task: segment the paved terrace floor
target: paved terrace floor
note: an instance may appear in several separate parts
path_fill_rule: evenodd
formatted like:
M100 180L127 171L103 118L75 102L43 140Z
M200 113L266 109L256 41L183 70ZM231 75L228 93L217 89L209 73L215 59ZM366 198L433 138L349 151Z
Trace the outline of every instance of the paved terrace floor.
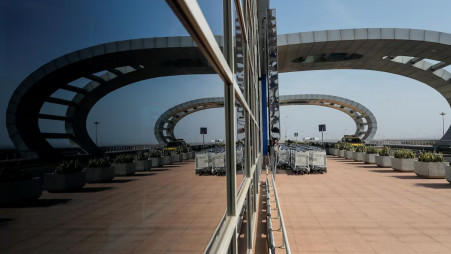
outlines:
M328 157L328 173L323 175L291 175L287 172L281 171L277 174L276 183L284 217L292 253L451 253L451 185L445 179L425 179L417 177L414 173L402 173L394 171L390 168L379 168L373 164L366 164L334 157Z
M209 176L198 176L194 174L194 164L192 160L156 169L150 172L140 172L133 176L117 177L111 183L87 184L81 191L74 193L44 193L36 204L26 207L8 208L0 208L0 253L44 253L48 254L59 253L162 253L202 253L222 217L225 210L225 177ZM237 175L237 182L241 183L242 175Z

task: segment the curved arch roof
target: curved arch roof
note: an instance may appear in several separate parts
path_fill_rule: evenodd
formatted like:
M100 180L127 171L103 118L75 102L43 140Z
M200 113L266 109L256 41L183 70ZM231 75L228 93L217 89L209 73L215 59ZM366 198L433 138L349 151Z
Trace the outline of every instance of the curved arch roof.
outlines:
M314 94L302 94L300 95L291 95L279 96L279 100L280 106L289 105L311 105L322 106L332 108L343 112L352 118L356 125L356 130L355 135L360 137L364 140L373 138L377 130L377 122L372 112L362 105L354 101L340 97L328 95ZM163 113L158 119L154 128L154 133L156 138L161 145L173 140L177 139L174 134L174 130L178 122L185 117L193 113L203 110L222 107L224 106L224 101L223 97L212 97L208 98L205 98L193 100L174 106ZM365 131L365 126L367 127Z
M136 39L103 44L76 51L52 60L28 76L14 92L7 109L7 126L10 137L18 150L24 152L28 151L37 152L39 156L52 158L56 155L54 149L46 139L69 139L91 154L100 152L86 131L86 118L92 107L105 95L119 88L141 80L157 77L175 75L215 73L190 37L167 37L162 38ZM443 68L451 63L451 34L415 29L376 28L348 29L295 33L278 36L278 68L279 72L337 69L361 69L381 71L400 75L420 81L435 89L451 104L451 74ZM65 133L41 133L38 124L38 119L48 119L65 122ZM41 114L40 110L44 102L67 106L66 114L62 116ZM52 94L60 89L76 93L72 101L53 97ZM90 80L84 87L71 86L71 82L83 77ZM451 133L449 128L442 141L451 140ZM430 58L439 62L434 65L424 60ZM223 38L215 37L221 45Z

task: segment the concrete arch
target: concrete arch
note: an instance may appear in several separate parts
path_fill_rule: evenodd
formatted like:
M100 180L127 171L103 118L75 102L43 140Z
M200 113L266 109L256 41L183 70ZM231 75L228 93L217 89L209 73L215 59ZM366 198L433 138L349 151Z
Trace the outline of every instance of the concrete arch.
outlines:
M23 152L35 152L41 157L54 158L57 152L46 139L69 139L91 155L100 152L89 136L86 127L86 119L89 112L96 102L109 93L119 88L141 80L164 76L192 74L208 74L215 73L190 37L164 37L121 41L103 44L76 51L52 60L29 75L15 91L8 105L6 122L9 135L17 150ZM337 69L362 69L380 71L401 75L423 82L436 90L451 104L451 74L443 68L451 63L451 34L416 29L371 28L367 29L350 29L307 32L278 35L278 69L279 73L298 71ZM65 133L41 133L38 123L39 119L46 119L65 122ZM43 114L39 111L44 103L52 103L67 107L66 115L55 115ZM70 91L75 94L72 100L57 98L51 95L59 90ZM442 138L440 144L451 146L451 127ZM84 86L79 88L70 83L84 77L90 81ZM440 61L436 64L429 64L423 59L432 59ZM410 60L398 60L403 56L410 56ZM222 39L219 35L216 40L222 45Z
M383 28L368 28L366 29L353 29L331 30L287 34L278 36L278 64L279 72L286 72L335 69L360 69L380 71L399 75L414 79L424 83L437 91L451 104L451 74L443 68L451 64L451 34L432 31L413 29ZM451 146L451 129L450 127L438 143L439 146ZM429 63L427 59L439 61L435 64Z
M304 94L300 95L287 95L278 97L280 106L293 105L311 105L322 106L332 108L343 112L352 118L356 124L356 130L355 135L360 136L363 140L372 139L376 133L377 129L377 122L375 117L370 110L357 102L340 97L328 95L314 94ZM196 112L207 109L223 107L224 103L223 97L212 97L193 100L174 106L163 113L158 119L154 128L154 133L156 138L160 144L165 144L170 141L176 139L174 132L175 127L180 120L189 115ZM365 130L365 125L368 128Z
M39 157L52 159L59 154L50 144L46 139L68 139L90 154L102 153L89 136L86 127L87 116L94 105L103 97L113 91L122 87L142 80L164 76L194 74L211 74L215 73L193 41L190 37L168 37L161 38L139 39L115 42L99 45L76 51L53 60L41 67L26 78L15 91L9 103L7 113L7 126L10 137L18 151L25 152L36 152ZM45 119L65 122L65 133L41 133L38 124L39 119ZM66 114L64 116L58 115L40 114L40 110L44 103L50 103L67 106ZM75 94L72 100L51 97L58 90L70 91ZM89 80L85 86L79 87L70 84L81 78ZM221 37L216 37L221 44Z

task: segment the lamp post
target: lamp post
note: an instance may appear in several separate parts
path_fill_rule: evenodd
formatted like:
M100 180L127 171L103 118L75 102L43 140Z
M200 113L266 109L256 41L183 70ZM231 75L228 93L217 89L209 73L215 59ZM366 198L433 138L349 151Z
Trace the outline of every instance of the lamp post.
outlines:
M443 112L440 113L440 114L442 117L442 134L444 137L444 116L447 114Z
M98 134L97 136L98 132L98 124L100 124L100 122L96 121L94 123L96 127L96 145L98 145Z

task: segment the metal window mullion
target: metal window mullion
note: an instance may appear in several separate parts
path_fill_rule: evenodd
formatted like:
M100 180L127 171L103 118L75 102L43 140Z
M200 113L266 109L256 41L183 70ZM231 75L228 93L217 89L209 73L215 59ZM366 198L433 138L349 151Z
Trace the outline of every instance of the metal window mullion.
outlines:
M234 83L233 71L228 64L202 12L197 2L198 1L184 0L166 0L174 12L190 34L204 55L224 82L230 85ZM225 1L231 4L230 0L223 0ZM224 16L224 19L229 18Z
M250 113L250 116L253 121L256 122L255 116L253 115L247 102L240 90L238 85L235 81L233 84L234 88L235 86L234 92L235 90L235 94L241 105L244 109L246 112Z
M235 125L235 110L236 112L235 99L236 94L235 91L237 85L233 77L233 68L229 68L234 65L234 54L233 31L233 13L232 15L233 5L232 0L223 0L223 15L224 37L224 55L228 65L232 78L231 80L224 80L225 84L224 89L224 95L226 142L226 179L227 215L232 217L236 220L238 220L237 204L236 187L236 148ZM232 236L230 240L230 244L228 250L233 254L238 253L237 230L236 224L230 226L229 230L232 231Z
M242 35L243 41L247 41L248 37L249 37L248 34L243 13L243 10L241 5L241 1L239 0L235 0L235 4L236 10L241 28Z

